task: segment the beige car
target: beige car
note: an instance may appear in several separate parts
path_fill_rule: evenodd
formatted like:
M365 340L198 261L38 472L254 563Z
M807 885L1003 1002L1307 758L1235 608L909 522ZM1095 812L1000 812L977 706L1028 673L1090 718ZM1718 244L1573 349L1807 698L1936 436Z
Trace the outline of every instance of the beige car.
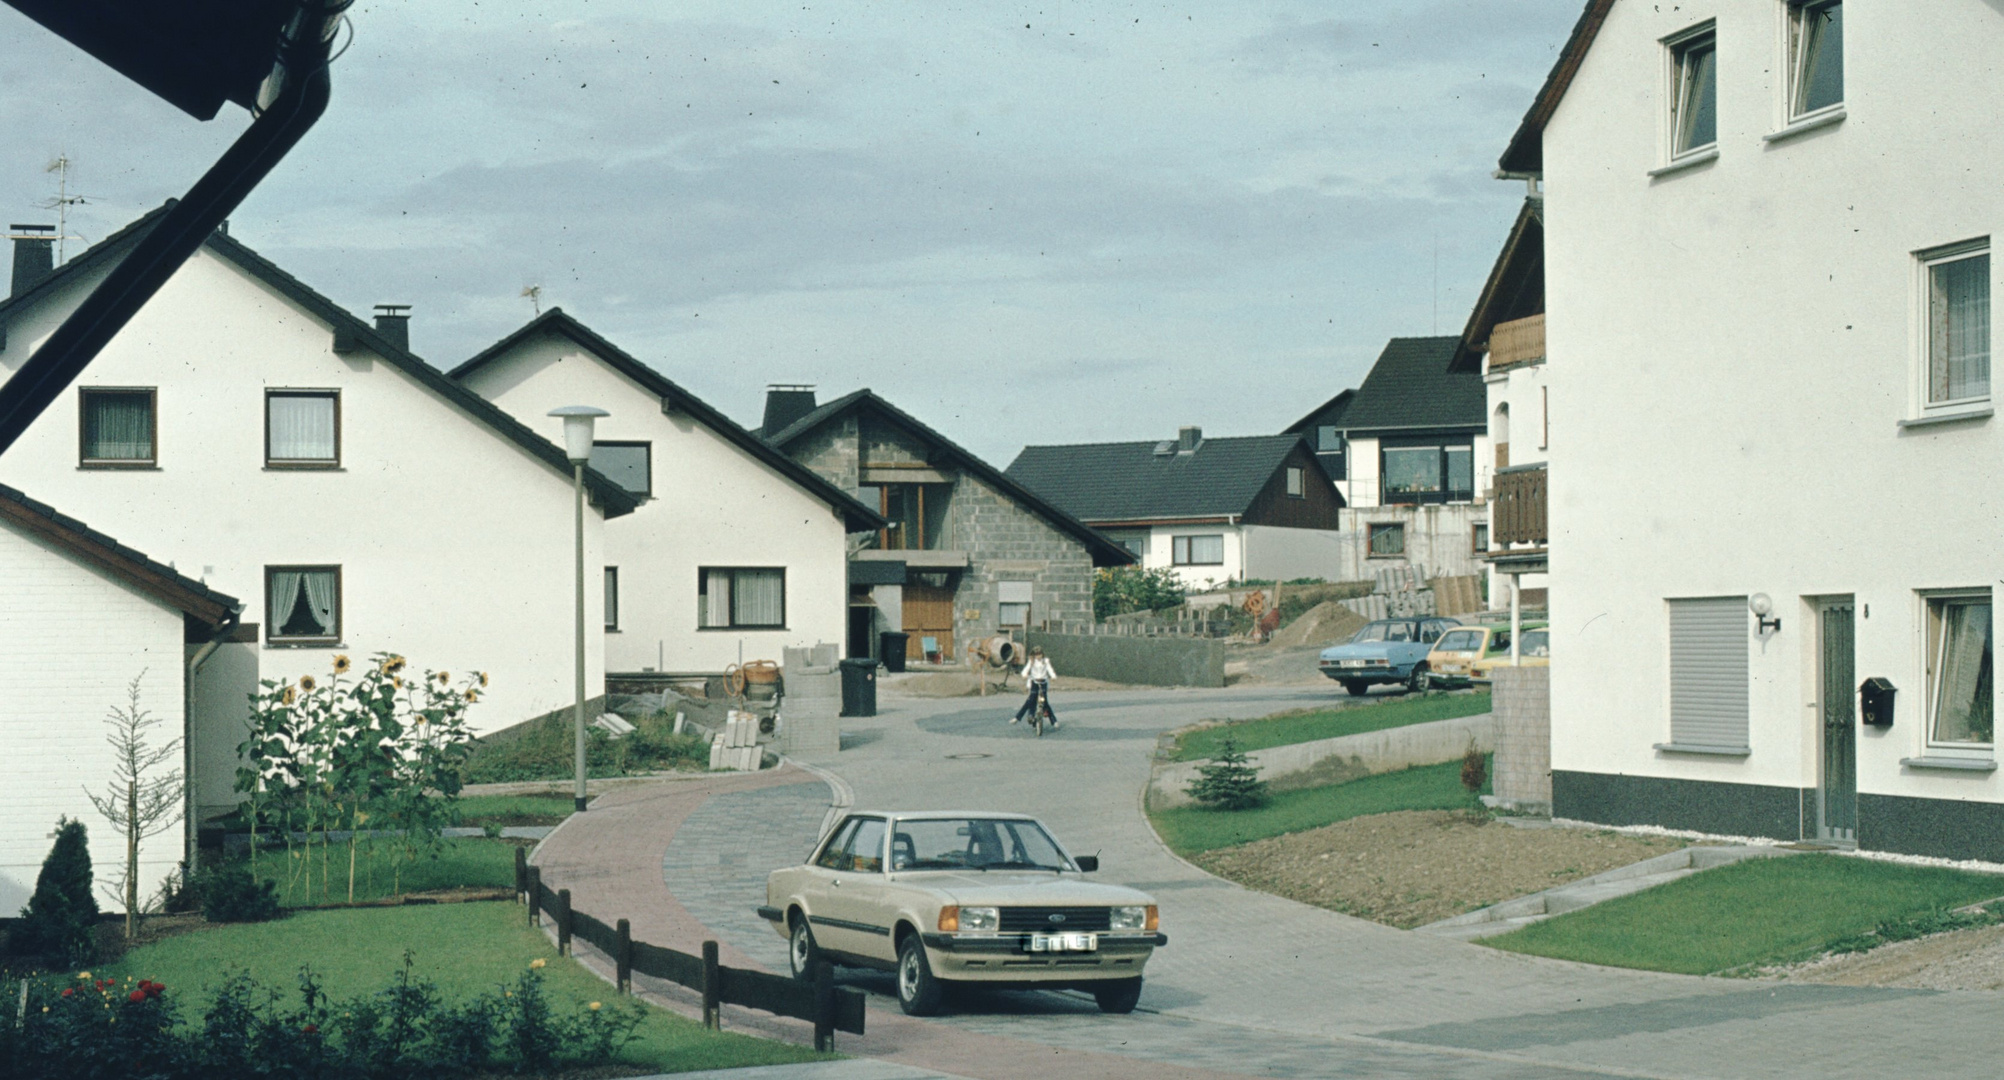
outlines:
M820 960L895 972L900 1004L909 1015L937 1013L948 983L981 983L995 988L1088 990L1105 1013L1130 1013L1141 993L1143 968L1156 947L1166 944L1153 897L1134 889L1085 880L1098 859L1069 856L1034 818L1018 814L978 812L850 812L819 844L806 863L769 874L766 904L757 910L788 941L792 974L806 980Z

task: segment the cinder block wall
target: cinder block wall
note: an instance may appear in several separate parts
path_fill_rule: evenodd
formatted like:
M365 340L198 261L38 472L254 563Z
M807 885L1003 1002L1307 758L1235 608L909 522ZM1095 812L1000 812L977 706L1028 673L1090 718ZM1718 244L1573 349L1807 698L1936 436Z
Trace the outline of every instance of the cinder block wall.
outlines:
M1549 806L1552 800L1549 668L1545 667L1498 668L1493 671L1492 709L1497 725L1497 744L1494 757L1492 789L1497 798L1523 803L1538 803Z
M1169 686L1220 687L1224 685L1224 645L1217 640L1161 637L1153 638L1062 634L1032 631L1026 635L1028 645L1042 646L1057 672L1060 689L1066 676L1091 678L1126 684Z

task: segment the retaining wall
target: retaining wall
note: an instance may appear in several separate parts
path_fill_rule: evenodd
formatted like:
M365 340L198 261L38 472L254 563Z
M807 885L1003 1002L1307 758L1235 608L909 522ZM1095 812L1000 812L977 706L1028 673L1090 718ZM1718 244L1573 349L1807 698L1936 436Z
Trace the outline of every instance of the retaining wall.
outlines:
M1161 637L1132 637L1062 634L1033 631L1026 635L1026 645L1042 647L1061 679L1068 676L1098 679L1112 682L1162 686L1224 687L1224 645L1217 640Z
M1268 748L1248 753L1249 762L1257 766L1272 790L1283 791L1346 781L1362 776L1461 759L1472 740L1477 748L1487 753L1496 749L1496 726L1493 714L1479 715ZM1206 761L1190 761L1158 765L1151 780L1147 803L1157 809L1192 804L1186 790Z

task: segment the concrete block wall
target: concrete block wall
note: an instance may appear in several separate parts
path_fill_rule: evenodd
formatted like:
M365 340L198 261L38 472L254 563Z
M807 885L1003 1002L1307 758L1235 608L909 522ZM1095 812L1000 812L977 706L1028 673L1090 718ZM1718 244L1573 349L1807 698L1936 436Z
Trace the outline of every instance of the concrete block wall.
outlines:
M971 565L962 575L956 598L955 635L961 644L989 636L999 631L999 581L1029 581L1032 585L1032 624L1063 621L1084 622L1092 620L1093 566L1084 544L979 479L964 474L956 485L947 516L946 546L969 552Z
M839 750L839 716L841 708L841 674L831 647L818 647L815 651L787 649L784 681L785 693L780 704L779 714L782 721L777 742L779 751L790 756L831 756Z
M1167 686L1223 687L1225 647L1221 641L1206 639L1059 634L1034 631L1027 635L1027 644L1042 647L1058 675L1060 689L1066 677L1082 677L1122 683Z
M860 463L861 459L857 419L852 415L838 418L820 426L787 449L788 455L830 483L853 496L860 488Z
M1549 808L1552 800L1550 699L1549 667L1497 668L1493 673L1492 710L1496 719L1497 739L1493 766L1492 789L1497 800Z

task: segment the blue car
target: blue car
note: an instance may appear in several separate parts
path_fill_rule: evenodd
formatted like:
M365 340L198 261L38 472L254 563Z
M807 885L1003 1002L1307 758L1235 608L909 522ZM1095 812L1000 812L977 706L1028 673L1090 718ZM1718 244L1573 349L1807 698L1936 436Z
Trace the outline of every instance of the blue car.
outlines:
M1348 643L1322 650L1318 665L1324 675L1341 683L1352 696L1363 696L1374 683L1404 684L1413 692L1424 688L1427 654L1444 631L1461 624L1457 619L1436 616L1377 620L1360 629Z

